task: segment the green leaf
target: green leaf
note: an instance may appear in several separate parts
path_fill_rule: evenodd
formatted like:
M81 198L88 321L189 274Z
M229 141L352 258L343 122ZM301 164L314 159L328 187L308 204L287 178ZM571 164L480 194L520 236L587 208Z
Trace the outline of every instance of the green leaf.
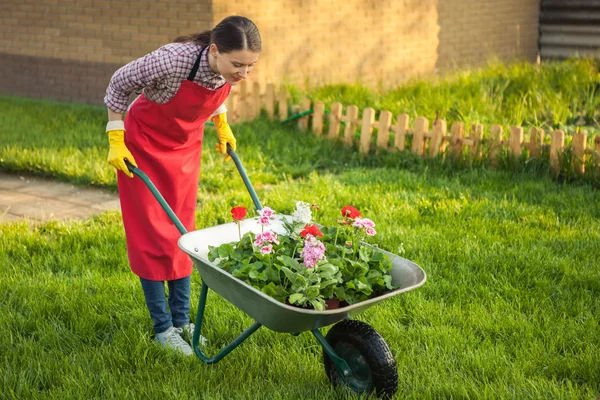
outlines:
M291 295L290 294L289 301L292 304L302 304L306 300L305 296L301 293L295 293Z
M361 260L368 263L371 259L371 255L372 251L371 248L365 246L361 246L359 249L359 256L360 260Z
M234 251L234 247L232 244L228 243L226 244L222 244L218 249L218 253L220 258L226 258Z
M261 290L261 291L267 295L272 297L276 297L277 293L277 289L276 285L272 282L269 283L269 284L262 287Z
M213 246L209 246L209 250L208 257L209 261L212 262L216 259L219 258L219 254L218 247Z
M318 296L320 291L320 287L318 285L314 285L309 287L308 288L306 291L306 297L310 298L314 298Z
M315 299L311 299L309 302L310 302L314 309L318 311L322 311L326 309L324 301L320 301Z
M281 269L285 275L292 285L296 284L297 280L298 282L299 275L298 275L293 272L288 268L284 267L281 268Z
M383 279L385 283L386 288L391 289L389 290L395 289L394 285L392 283L392 276L388 275L387 275L383 277Z

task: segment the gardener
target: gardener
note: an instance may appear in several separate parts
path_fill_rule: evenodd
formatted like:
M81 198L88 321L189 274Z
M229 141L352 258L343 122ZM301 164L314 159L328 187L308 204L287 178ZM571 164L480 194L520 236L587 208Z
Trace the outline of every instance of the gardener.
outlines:
M144 171L157 187L187 230L194 230L203 130L204 123L210 118L214 122L218 136L217 151L226 155L228 144L235 150L236 140L227 122L224 103L232 87L244 80L257 62L261 49L261 39L256 25L246 17L232 16L224 19L212 30L179 38L157 50L122 67L111 78L104 101L108 109L108 123L106 129L110 146L108 162L117 169L118 186L130 265L133 272L139 276L158 342L163 346L173 348L187 355L194 354L188 342L195 327L189 322L191 259L179 249L177 243L180 233L140 178L136 180L126 166L124 159ZM141 95L127 108L128 95L141 91ZM167 281L169 313L164 281ZM123 123L122 113L128 111Z

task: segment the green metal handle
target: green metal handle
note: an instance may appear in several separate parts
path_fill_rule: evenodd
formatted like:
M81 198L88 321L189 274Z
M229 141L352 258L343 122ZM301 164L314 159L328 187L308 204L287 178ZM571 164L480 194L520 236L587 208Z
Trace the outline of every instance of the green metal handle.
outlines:
M127 160L124 160L130 172L139 177L146 185L166 213L182 235L188 232L186 229L148 176L143 171L136 167ZM245 185L250 195L257 210L261 210L262 206L254 189L249 179L239 158L229 144L228 146L228 155L232 158Z
M257 210L261 210L263 208L253 187L247 175L239 158L235 152L228 143L227 148L228 155L232 158L245 185L250 195Z

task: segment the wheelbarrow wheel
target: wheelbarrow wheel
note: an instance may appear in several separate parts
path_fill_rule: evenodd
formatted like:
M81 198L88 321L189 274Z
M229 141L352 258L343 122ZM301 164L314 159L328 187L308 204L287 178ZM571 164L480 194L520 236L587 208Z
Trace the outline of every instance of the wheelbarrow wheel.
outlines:
M352 371L351 376L345 380L337 370L335 365L326 352L323 350L323 360L326 373L331 382L335 385L345 385L357 393L369 393L374 392L376 396L386 398L390 397L396 393L398 386L398 375L396 362L386 342L374 328L364 322L353 320L343 320L332 327L325 338L340 358L344 359Z

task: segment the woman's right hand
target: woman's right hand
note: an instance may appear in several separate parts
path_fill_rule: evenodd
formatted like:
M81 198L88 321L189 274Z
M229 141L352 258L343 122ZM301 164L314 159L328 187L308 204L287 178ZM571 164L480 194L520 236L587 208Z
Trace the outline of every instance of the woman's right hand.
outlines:
M108 163L116 169L121 171L131 178L133 178L133 173L130 172L124 161L126 159L133 165L137 167L137 164L133 156L124 143L124 136L125 132L124 129L107 130L110 147L107 159Z

